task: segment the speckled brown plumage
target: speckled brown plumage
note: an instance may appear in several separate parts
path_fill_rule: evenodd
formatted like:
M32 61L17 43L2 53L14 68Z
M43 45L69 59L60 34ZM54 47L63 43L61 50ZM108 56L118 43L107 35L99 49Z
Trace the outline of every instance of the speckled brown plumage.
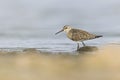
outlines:
M77 29L72 29L67 33L67 37L72 40L75 41L82 41L87 40L94 39L96 35L92 34L89 33L83 30Z

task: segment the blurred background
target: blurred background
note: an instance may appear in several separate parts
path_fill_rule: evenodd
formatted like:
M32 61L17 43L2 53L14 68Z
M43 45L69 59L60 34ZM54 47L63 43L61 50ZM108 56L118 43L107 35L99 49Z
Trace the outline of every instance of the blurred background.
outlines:
M11 37L21 38L38 37L36 38L47 37L52 37L51 33L52 34L54 34L54 33L65 25L68 24L75 27L84 29L84 28L88 30L93 32L97 32L106 33L106 35L119 35L120 23L120 1L118 0L74 0L75 1L69 0L0 0L0 33L1 37L8 37L13 38Z
M120 43L120 0L0 0L0 80L120 80ZM89 51L85 54L81 54L75 51L77 46L76 43L66 38L65 32L55 36L54 34L61 29L65 25L70 25L75 28L79 28L90 32L96 34L105 36L102 38L96 39L84 42L87 46L95 46L99 51L89 52ZM117 45L111 45L109 43L117 43ZM108 43L109 45L104 45ZM79 46L82 47L82 45Z
M95 40L95 41L88 43L89 44L97 45L102 44L104 44L110 42L115 42L120 40L119 38L120 34L119 29L120 31L120 0L73 0L75 1L69 0L0 0L0 36L1 42L0 40L1 47L39 47L43 46L49 48L44 44L50 44L49 46L51 46L50 41L53 45L58 43L64 44L64 42L68 44L72 43L72 41L68 40L64 41L63 38L66 39L65 34L62 33L56 36L53 34L55 33L61 29L65 24L70 25L76 28L78 28L83 29L96 34L100 34L104 36L104 38ZM56 42L56 43L52 43L52 42ZM38 44L40 45L35 45Z

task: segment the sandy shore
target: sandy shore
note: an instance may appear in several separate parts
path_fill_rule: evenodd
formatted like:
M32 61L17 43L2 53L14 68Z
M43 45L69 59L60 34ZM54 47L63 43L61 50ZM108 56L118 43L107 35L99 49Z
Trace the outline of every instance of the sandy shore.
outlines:
M50 52L44 52L38 51L34 49L26 49L22 51L14 51L10 52L6 51L0 51L0 80L120 80L120 45L114 44L110 44L112 45L107 45L100 47L96 50L94 47L95 51L89 51L85 52L82 54L78 52L74 52L73 54L61 54L59 51L59 54L50 54ZM75 54L77 55L74 55Z

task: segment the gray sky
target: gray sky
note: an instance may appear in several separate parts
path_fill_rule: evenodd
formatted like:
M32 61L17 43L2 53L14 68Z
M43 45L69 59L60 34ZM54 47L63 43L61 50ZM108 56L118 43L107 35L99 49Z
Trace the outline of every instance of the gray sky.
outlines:
M32 26L37 27L41 27L41 29L43 25L45 27L48 25L61 25L66 24L81 25L79 24L86 26L88 25L91 26L101 25L106 26L118 26L120 25L119 20L120 22L120 0L0 0L0 25L6 27L6 28L10 27L10 28L14 26L15 27L22 27L20 26L28 27Z

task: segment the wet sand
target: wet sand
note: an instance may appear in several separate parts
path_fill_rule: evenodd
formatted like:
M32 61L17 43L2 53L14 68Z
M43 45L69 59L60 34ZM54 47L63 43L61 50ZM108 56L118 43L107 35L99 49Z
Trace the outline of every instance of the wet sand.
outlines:
M22 51L7 51L1 50L0 53L0 80L120 80L120 45L118 44L108 44L110 45L105 45L97 48L95 47L90 48L88 47L84 49L84 48L79 51L77 51L69 53L58 52L56 53L46 52L38 51L35 49L25 49Z

